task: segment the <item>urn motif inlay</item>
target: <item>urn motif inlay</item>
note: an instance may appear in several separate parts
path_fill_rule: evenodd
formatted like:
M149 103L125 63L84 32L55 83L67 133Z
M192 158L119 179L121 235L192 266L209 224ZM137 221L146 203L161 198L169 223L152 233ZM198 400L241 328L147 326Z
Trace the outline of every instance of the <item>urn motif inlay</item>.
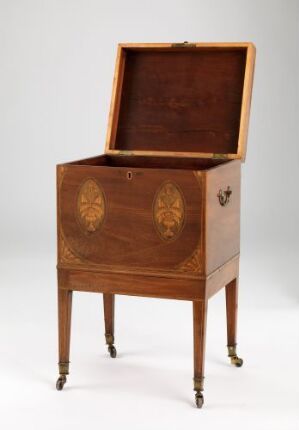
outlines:
M79 192L77 202L78 219L83 229L88 233L92 233L96 231L101 225L104 219L105 213L105 201L103 192L98 184L95 180L91 179L87 179L82 185Z
M179 235L184 225L185 211L184 199L180 190L175 184L169 181L163 184L158 191L155 198L153 208L154 223L161 238L166 241L171 241L176 239Z

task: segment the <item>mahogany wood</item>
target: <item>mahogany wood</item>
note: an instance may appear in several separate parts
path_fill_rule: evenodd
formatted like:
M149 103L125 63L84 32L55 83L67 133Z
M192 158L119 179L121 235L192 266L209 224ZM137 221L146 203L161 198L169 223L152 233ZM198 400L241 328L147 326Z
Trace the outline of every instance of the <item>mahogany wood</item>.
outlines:
M72 290L67 290L63 289L61 283L58 286L58 316L59 338L59 363L69 363L70 347L71 323L72 301Z
M65 171L60 191L60 201L59 205L61 232L65 246L64 258L65 262L73 261L68 250L74 254L73 260L77 260L83 265L109 266L113 271L131 267L135 271L141 272L145 270L178 271L185 272L188 261L201 243L201 236L200 223L202 212L202 198L201 175L193 172L174 169L159 169L123 168L68 166ZM156 228L153 205L156 197L163 185L170 182L176 185L184 201L184 209L181 207L183 228L178 234L180 240L162 240ZM78 192L84 184L86 179L92 177L102 192L105 212L101 226L95 231L91 233L82 228L82 223L78 223ZM132 179L126 178L129 171L132 175Z
M203 390L204 367L205 365L205 353L206 333L207 313L208 303L206 299L201 301L193 301L193 328L194 350L194 380L196 385L196 381L201 386L201 390Z
M235 257L209 275L204 275L197 277L182 274L179 278L176 274L166 274L163 276L153 272L146 272L138 274L131 271L113 272L109 269L100 271L93 267L85 268L75 265L64 268L60 265L58 270L60 279L62 280L60 287L68 290L103 293L149 297L184 300L203 300L211 297L232 280L238 276L239 258Z
M122 167L129 167L160 168L190 170L205 170L226 162L220 159L190 158L176 158L167 156L163 157L153 156L133 156L135 155L125 156L102 155L99 156L73 162L67 164L74 165L99 166Z
M209 170L206 172L205 205L205 218L203 230L205 231L205 256L206 262L205 273L210 273L220 266L231 257L239 254L240 250L240 192L241 164L239 160L235 160L230 162ZM227 190L228 185L232 192L229 202L225 207L221 206L217 197L219 190Z
M194 357L194 384L197 405L202 406L205 342L208 299L225 286L229 353L233 364L241 367L242 361L235 352L236 339L240 237L240 167L245 155L255 52L254 46L249 43L232 44L195 44L184 46L168 44L123 44L119 45L110 113L105 154L57 166L58 303L60 376L56 387L62 390L68 371L72 298L73 291L103 293L106 340L111 357L117 357L114 345L114 306L116 294L193 301Z
M76 268L78 269L59 269L61 275L64 279L65 288L72 288L73 291L99 292L126 295L149 297L186 300L201 299L205 298L205 290L206 280L171 277L166 277L149 274L143 274L124 273L91 271Z
M115 296L114 294L104 293L103 296L104 313L105 327L105 331L106 339L108 335L111 335L114 339L114 316L115 300Z
M206 295L208 299L214 295L233 279L237 277L239 272L239 255L238 257L233 258L227 263L223 265L210 274L206 279Z
M227 158L236 158L245 159L248 126L255 56L255 47L252 43L212 44L197 43L177 48L170 44L120 44L118 50L106 144L106 153L114 154L129 150L131 155L165 155L210 158L215 154L227 154ZM217 127L215 128L215 118L217 118Z
M114 148L123 150L180 151L192 152L237 153L237 148L246 57L246 48L220 51L206 48L195 50L170 51L166 52L153 50L145 51L126 50L125 71L123 81L118 124ZM226 93L224 87L230 88Z
M227 324L227 345L232 346L236 345L237 341L237 321L238 299L238 278L234 278L231 282L227 284L225 288L226 294L226 302Z
M165 273L190 273L194 275L209 274L239 253L240 168L240 161L236 160L216 165L211 169L201 170L191 170L162 168L120 167L85 165L67 165L59 167L60 185L58 207L60 246L61 256L58 263L64 267L74 262L84 267L94 266L100 269L110 269L118 272L129 269L137 274L146 271ZM177 232L177 237L170 241L161 239L156 227L154 202L162 186L170 182L175 185L181 197L182 213L181 230ZM84 231L84 222L78 222L78 193L84 183L91 177L100 190L103 206L103 213L99 223L99 229L94 232ZM217 192L231 186L232 193L229 204L223 208L219 203ZM132 175L131 180L127 178L128 173Z

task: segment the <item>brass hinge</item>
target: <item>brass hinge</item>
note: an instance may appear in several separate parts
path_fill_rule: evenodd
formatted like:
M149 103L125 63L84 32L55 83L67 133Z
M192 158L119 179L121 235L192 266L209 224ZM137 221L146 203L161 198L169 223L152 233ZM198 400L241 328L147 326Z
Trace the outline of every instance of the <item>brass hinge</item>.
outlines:
M133 152L132 151L120 150L118 153L118 155L125 156L129 156L133 155Z
M171 47L176 48L186 47L187 48L196 47L196 44L194 43L190 43L187 41L182 42L184 43L173 43L171 46Z
M213 156L214 159L228 159L228 154L224 154L214 153Z

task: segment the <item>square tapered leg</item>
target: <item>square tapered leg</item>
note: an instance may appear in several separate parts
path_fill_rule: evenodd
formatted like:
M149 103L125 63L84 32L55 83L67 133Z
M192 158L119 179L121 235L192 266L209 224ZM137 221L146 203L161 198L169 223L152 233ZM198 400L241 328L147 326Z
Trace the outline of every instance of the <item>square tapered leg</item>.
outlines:
M226 285L226 302L227 324L227 340L228 356L230 357L231 363L237 367L241 367L243 363L242 359L238 357L236 349L237 343L237 321L238 299L238 279L236 278Z
M116 349L114 345L114 319L115 299L115 295L113 294L104 293L103 296L104 311L105 327L105 333L106 343L108 346L108 353L109 351L111 357L114 358L116 357L117 353Z
M194 387L196 404L198 408L202 407L204 402L204 398L202 393L203 389L204 374L205 354L206 327L207 315L207 299L202 301L193 301L193 326L194 348Z
M59 377L57 381L56 386L57 390L62 390L65 383L67 379L66 377L69 373L69 364L70 346L71 324L72 300L72 291L62 289L58 288L58 320L59 342Z

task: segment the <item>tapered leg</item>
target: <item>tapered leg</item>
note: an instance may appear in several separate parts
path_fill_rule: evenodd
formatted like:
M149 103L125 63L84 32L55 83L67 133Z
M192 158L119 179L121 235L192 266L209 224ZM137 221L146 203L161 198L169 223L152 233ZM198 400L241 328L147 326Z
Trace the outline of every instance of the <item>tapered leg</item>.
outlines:
M204 402L204 398L202 393L203 389L204 374L205 354L206 325L207 317L207 301L193 301L193 314L194 356L194 391L196 392L195 397L197 407L201 408Z
M60 375L57 381L56 386L57 390L62 390L64 385L66 381L66 377L69 373L69 361L70 345L71 323L72 299L72 291L65 290L58 288L58 317L59 339L59 373Z
M235 279L226 285L226 302L227 324L227 339L228 355L230 358L232 364L238 367L241 367L243 363L243 360L237 356L236 348L237 344L237 320L238 298L238 279Z
M104 293L103 296L104 311L105 325L105 333L106 343L108 346L108 350L112 358L116 357L117 353L116 349L114 345L114 315L115 299L115 295L113 294Z

